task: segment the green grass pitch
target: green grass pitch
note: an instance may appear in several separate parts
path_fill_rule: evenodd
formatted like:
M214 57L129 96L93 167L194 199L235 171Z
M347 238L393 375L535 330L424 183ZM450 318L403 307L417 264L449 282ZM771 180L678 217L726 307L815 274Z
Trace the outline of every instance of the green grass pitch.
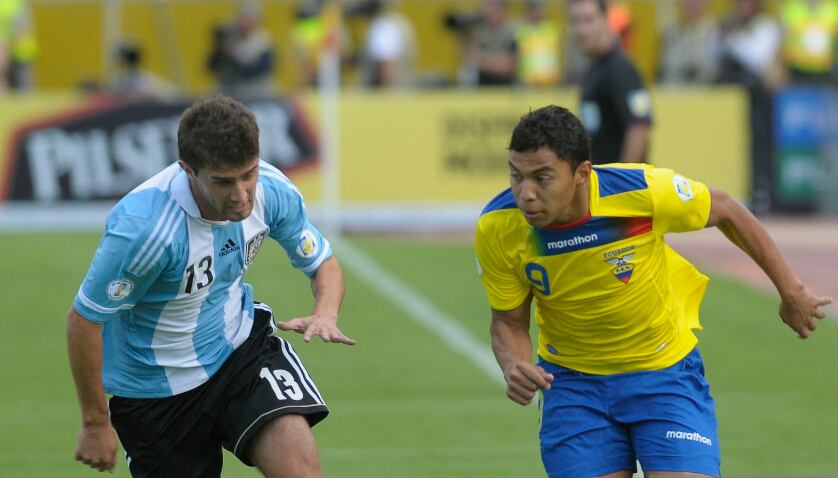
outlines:
M382 297L345 267L348 291L341 320L343 331L359 341L355 348L318 343L305 344L296 336L290 337L330 405L333 414L315 430L324 471L328 477L543 477L537 446L538 412L534 406L524 408L507 401L503 389L447 347L435 335L406 317L392 298ZM701 347L719 414L723 467L725 475L796 476L838 476L835 436L838 425L838 361L834 352L838 337L838 322L825 322L811 339L801 342L776 318L776 298L714 275L702 311ZM72 460L80 417L66 359L64 317L96 247L98 235L89 234L1 235L0 302L3 306L0 335L0 477L95 476L99 474ZM417 241L389 238L360 238L352 242L436 306L458 320L488 347L488 311L485 296L477 279L471 247L461 242ZM280 249L273 244L264 248L246 279L255 286L256 298L271 305L280 319L307 314L311 303L307 279L290 269ZM224 477L259 476L226 453ZM129 476L121 456L114 476Z

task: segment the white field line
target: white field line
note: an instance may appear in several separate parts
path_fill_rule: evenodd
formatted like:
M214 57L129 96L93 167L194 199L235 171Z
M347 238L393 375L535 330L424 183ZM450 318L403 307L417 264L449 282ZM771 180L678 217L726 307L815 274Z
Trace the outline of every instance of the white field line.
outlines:
M456 319L435 307L432 303L417 293L388 271L379 265L371 258L348 242L334 236L331 240L338 253L338 260L383 296L405 312L415 321L439 337L451 350L462 355L470 361L490 379L500 385L506 385L502 374L491 352L458 323ZM638 472L634 477L644 477L639 461L637 464Z
M416 292L366 254L345 240L334 237L332 242L338 252L337 256L339 261L380 294L406 313L408 317L434 334L453 351L463 356L480 370L490 380L500 385L504 385L505 381L492 353L485 345L481 343L453 317L438 308L427 299Z

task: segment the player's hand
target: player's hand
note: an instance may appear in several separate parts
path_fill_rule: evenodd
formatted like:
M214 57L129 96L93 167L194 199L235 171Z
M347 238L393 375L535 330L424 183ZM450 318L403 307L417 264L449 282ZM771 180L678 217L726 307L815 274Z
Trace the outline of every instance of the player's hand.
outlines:
M276 324L281 330L292 331L303 334L303 341L310 342L314 336L319 336L323 342L331 343L331 342L349 345L354 345L356 341L344 335L337 326L337 316L328 316L315 314L304 318L296 318L286 322L278 321Z
M821 319L826 317L825 311L820 308L832 303L832 298L815 296L805 287L801 286L798 290L791 294L784 295L781 299L779 310L779 314L782 319L788 326L794 330L801 339L807 338L817 328L817 322L814 318Z
M93 425L83 426L78 435L77 440L77 445L75 453L75 459L84 463L91 467L100 471L107 471L112 472L116 462L117 442L114 430L109 423L102 425Z
M526 405L530 403L539 389L550 389L550 384L554 379L553 375L548 373L542 368L525 361L517 361L504 372L504 378L507 384L507 396L513 401L522 405Z

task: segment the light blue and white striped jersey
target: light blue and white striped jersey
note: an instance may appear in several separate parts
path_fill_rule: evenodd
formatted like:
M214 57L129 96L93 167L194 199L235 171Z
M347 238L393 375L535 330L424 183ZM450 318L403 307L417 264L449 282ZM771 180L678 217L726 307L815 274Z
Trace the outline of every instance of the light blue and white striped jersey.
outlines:
M188 176L175 162L125 196L109 214L104 235L74 303L75 310L88 320L103 324L103 379L106 393L129 398L151 398L171 396L193 389L208 380L250 333L253 321L253 294L251 285L243 283L243 274L256 255L265 237L270 236L284 248L294 266L311 276L332 253L330 244L307 220L302 195L283 173L261 160L252 214L243 221L210 221L202 218L190 190Z

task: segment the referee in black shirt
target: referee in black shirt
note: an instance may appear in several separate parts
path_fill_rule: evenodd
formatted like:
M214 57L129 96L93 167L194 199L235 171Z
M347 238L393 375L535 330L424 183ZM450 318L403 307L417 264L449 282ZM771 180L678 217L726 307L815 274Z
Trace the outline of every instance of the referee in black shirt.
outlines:
M607 22L607 6L605 0L569 0L569 15L573 33L578 45L592 63L583 78L580 111L580 117L591 137L591 153L594 164L620 162L637 163L646 161L652 119L651 112L651 99L635 66L622 52L616 36L610 29Z

